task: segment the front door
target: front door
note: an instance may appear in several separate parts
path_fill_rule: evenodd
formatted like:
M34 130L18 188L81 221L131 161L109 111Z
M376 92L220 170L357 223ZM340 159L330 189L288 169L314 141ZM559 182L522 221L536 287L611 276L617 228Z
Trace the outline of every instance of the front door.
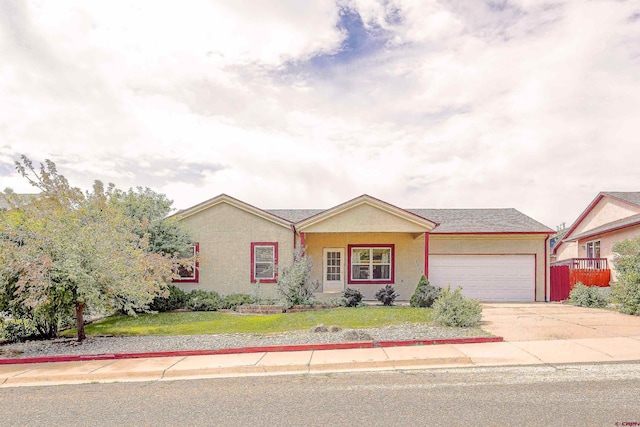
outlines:
M344 289L344 248L323 248L323 292L342 292Z

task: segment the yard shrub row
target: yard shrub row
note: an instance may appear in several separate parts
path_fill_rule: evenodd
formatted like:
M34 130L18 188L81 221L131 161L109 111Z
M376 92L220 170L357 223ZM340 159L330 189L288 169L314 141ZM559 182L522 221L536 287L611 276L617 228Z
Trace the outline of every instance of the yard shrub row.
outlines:
M151 311L163 312L182 309L188 309L194 311L216 311L222 309L233 309L237 306L245 304L252 304L258 302L251 295L245 294L230 294L224 297L215 291L195 290L187 293L174 285L168 285L169 294L167 298L156 297L149 307Z

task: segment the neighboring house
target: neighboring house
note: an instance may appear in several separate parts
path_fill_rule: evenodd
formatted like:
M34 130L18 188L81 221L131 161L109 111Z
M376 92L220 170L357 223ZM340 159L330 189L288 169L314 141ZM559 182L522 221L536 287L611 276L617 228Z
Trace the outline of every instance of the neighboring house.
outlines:
M548 244L553 230L514 209L402 209L367 195L361 196L326 210L263 210L226 195L221 195L175 214L192 233L197 242L200 262L178 284L185 290L199 289L214 290L222 294L252 293L258 285L262 295L275 297L278 269L292 264L294 248L304 247L314 263L312 279L320 282L319 293L335 295L347 287L359 289L367 300L373 300L376 291L387 284L393 285L402 300L408 300L413 293L421 275L425 274L435 286L462 286L464 294L486 301L547 301L549 277Z
M611 269L611 279L615 281L615 271L612 261L614 256L612 248L615 243L623 240L640 236L640 192L601 192L596 197L569 228L561 241L557 243L553 250L552 260L556 263L574 261L588 268Z

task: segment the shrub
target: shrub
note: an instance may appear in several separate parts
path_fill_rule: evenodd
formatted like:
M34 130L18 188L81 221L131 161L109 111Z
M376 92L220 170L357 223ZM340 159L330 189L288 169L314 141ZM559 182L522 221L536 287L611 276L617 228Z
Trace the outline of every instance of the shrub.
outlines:
M444 326L463 327L475 327L480 324L482 312L482 307L478 301L464 296L459 287L453 291L448 288L440 290L440 296L436 300L432 306L434 314L434 321L439 324Z
M631 314L640 314L640 237L629 239L614 244L613 251L615 253L614 262L617 274L617 281L611 284L611 295L613 302L619 304L619 309L622 313Z
M399 295L395 291L392 285L387 285L376 292L375 296L378 301L382 302L384 306L392 306L394 301Z
M569 302L575 306L588 307L594 307L603 308L607 306L609 302L609 299L600 288L593 286L586 286L578 281L569 294Z
M288 308L297 305L310 305L314 304L313 293L319 288L320 284L318 281L311 281L310 276L313 268L313 264L310 256L304 254L304 248L298 247L294 252L294 259L293 264L289 267L283 268L277 279L277 290L284 304Z
M223 299L216 291L194 290L188 294L188 299L186 305L187 308L194 311L216 311L223 307Z
M224 297L222 303L222 308L229 309L233 309L240 305L249 304L253 304L258 302L255 297L247 294L234 293L236 294L230 294Z
M346 287L343 292L342 297L343 301L343 305L347 307L357 307L362 305L362 301L363 297L362 293L359 290Z
M410 305L413 307L431 307L440 294L440 288L431 285L424 275L422 275L414 293L410 299Z
M169 294L168 297L156 297L149 306L149 310L159 312L163 312L185 308L187 300L187 294L181 289L174 285L170 284L168 287Z
M0 322L0 340L6 340L12 342L23 342L29 339L39 337L37 332L33 326L31 321L25 320L15 321L8 320Z

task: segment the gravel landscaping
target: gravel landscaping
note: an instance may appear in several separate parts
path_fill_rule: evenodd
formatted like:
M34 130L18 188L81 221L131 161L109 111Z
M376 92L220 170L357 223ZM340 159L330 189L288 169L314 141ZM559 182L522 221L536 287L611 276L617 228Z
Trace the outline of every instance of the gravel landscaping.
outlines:
M375 340L376 341L445 339L488 336L491 335L477 328L445 328L416 323L412 323L367 329L349 329L332 332L294 331L269 334L224 334L169 336L91 336L81 343L69 338L60 338L51 340L33 341L0 345L0 358L21 357L35 357L61 355L76 355L155 352L159 351L204 350L261 346L334 343Z

